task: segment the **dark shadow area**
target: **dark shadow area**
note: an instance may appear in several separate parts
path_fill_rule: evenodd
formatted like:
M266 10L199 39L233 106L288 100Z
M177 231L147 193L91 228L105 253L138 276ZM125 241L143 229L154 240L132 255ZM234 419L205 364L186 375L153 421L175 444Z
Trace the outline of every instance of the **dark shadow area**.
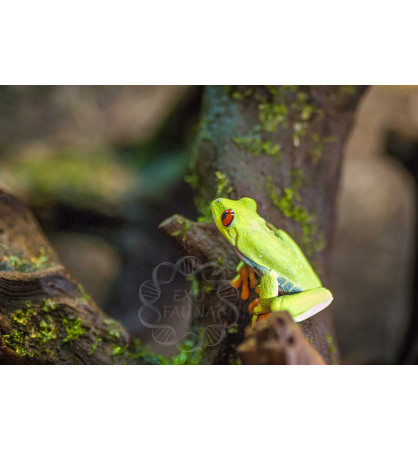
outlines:
M400 351L398 363L409 364L418 364L418 238L417 230L416 228L415 239L415 252L412 279L411 283L413 287L410 303L410 315L409 326L405 334L404 342ZM412 176L415 182L415 197L418 205L418 141L414 140L394 131L391 131L387 133L386 144L387 154L396 159Z

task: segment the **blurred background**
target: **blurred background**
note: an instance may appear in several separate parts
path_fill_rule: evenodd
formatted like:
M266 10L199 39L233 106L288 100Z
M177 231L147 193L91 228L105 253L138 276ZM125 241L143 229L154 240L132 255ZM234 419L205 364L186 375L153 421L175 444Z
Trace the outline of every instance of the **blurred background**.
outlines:
M180 255L158 229L158 224L175 212L196 220L192 189L184 180L189 171L189 163L194 136L197 132L202 88L179 86L53 86L31 87L0 87L0 181L12 189L29 204L65 266L104 310L121 321L130 332L145 341L149 339L148 331L142 330L137 314L139 306L138 290L142 282L149 279L153 268L161 262L177 260ZM337 334L343 363L418 363L417 267L416 262L416 183L418 172L418 87L376 86L368 89L357 112L355 124L346 145L330 279L328 285L335 297L334 308Z

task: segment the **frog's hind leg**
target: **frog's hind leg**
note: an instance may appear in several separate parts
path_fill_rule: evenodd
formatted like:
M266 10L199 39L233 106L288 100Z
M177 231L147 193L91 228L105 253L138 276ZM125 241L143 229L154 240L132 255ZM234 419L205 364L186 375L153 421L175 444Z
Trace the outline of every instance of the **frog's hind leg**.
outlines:
M294 320L294 321L299 322L304 320L314 315L327 307L332 302L333 297L330 291L323 287L316 288L289 295L280 296L275 298L270 304L270 308L272 312L285 310L289 312Z

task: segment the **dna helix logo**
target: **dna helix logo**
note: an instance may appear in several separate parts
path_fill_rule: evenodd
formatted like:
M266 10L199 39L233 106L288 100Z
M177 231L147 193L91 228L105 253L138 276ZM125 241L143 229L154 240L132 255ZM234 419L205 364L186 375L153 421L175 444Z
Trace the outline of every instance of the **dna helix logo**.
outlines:
M202 264L198 257L188 256L179 259L176 263L164 262L155 267L152 273L152 279L142 283L138 295L142 304L138 312L139 320L144 327L152 330L152 336L155 342L164 346L176 345L180 349L181 342L187 338L193 338L196 344L189 352L195 351L202 346L216 346L225 338L227 330L237 323L239 316L239 311L235 304L239 296L238 290L232 287L225 277L224 269L215 262ZM205 326L201 334L191 331L180 336L168 320L174 314L162 306L158 306L157 301L161 298L162 287L167 288L177 275L189 280L197 276L206 284L211 284L219 301L216 312L211 304L210 308L210 318L214 318L213 322ZM202 300L204 308L204 291L200 289L199 298L193 295L192 303L195 307L190 310L189 314L196 316L202 315ZM225 317L233 318L225 325ZM152 315L152 322L148 319Z

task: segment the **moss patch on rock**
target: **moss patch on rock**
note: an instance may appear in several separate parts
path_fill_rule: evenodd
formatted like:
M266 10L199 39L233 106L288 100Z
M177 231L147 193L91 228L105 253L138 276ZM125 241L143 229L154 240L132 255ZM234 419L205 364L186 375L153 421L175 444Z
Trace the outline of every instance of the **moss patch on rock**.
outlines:
M49 261L50 255L52 251L48 248L41 247L39 251L39 256L34 256L29 259L17 254L7 255L3 255L0 259L0 271L15 271L22 272L26 273L48 268L54 266Z

